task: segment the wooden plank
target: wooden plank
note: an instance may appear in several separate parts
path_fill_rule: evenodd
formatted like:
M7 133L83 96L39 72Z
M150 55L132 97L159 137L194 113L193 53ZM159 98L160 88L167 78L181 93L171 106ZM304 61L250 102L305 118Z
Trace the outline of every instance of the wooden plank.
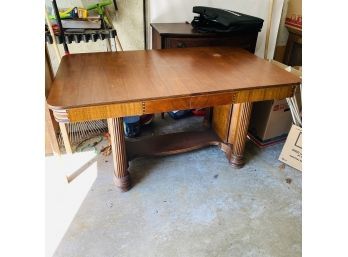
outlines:
M66 153L71 154L72 154L72 150L68 134L67 130L66 125L65 123L59 123L60 130L62 135L63 140L66 151Z
M50 114L50 110L48 108L46 102L45 104L45 133L46 131L45 138L45 142L46 148L45 146L46 151L46 155L48 155L52 153L56 155L60 155L60 151L57 136L53 123L54 121L51 116Z
M47 101L45 99L45 154L47 155L52 154L56 155L60 155L60 151L56 131L58 131L58 124L54 118L53 119L52 114L47 105ZM47 97L48 94L50 90L52 83L54 77L50 59L48 53L47 49L47 45L45 45L45 96Z

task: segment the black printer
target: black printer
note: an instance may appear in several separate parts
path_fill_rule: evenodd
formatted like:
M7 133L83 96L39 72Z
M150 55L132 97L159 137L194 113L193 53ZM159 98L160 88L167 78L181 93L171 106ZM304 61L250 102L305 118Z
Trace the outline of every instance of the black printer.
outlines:
M191 23L191 24L197 31L202 32L206 32L225 33L232 32L254 30L261 31L263 24L263 19L244 14L234 11L222 9L200 6L193 6L193 13L199 14L199 16L195 16Z

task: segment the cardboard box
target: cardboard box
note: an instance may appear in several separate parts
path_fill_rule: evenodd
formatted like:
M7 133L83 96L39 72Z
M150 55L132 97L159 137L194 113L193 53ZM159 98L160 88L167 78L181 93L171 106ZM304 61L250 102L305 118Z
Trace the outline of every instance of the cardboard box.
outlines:
M285 25L290 28L295 30L302 31L302 0L289 0L288 3L288 8L286 17L285 21Z
M279 157L279 160L292 167L300 171L302 171L302 128L295 125L292 125L291 129L288 136L285 144Z
M249 132L253 135L252 136L264 143L269 141L278 139L282 137L285 138L289 131L292 124L292 118L291 114L290 109L285 99L281 100L276 100L257 102L253 104L253 106L249 128Z

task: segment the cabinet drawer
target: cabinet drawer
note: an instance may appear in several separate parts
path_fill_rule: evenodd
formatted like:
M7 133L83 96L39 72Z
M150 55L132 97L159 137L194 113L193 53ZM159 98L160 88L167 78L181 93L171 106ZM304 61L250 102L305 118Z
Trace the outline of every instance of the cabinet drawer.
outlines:
M254 47L253 44L254 40L252 40L252 35L247 35L249 36L239 37L229 37L207 38L191 38L169 37L165 39L165 48L176 48L195 47L199 47L220 46L230 46L243 48L247 50L248 50Z
M143 114L146 114L162 112L177 110L181 110L199 108L204 108L219 105L232 104L236 100L237 94L236 92L227 92L225 93L218 93L206 95L198 96L189 96L177 98L172 98L152 100L143 102Z

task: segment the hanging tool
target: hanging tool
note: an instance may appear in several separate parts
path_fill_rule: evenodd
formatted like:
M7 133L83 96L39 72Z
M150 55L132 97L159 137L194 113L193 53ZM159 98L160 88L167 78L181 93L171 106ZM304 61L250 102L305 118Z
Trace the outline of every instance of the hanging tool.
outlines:
M65 55L67 55L69 54L69 50L66 42L65 41L65 37L63 27L61 21L60 14L59 16L59 11L57 5L56 0L52 0L52 4L54 12L58 25L58 26L60 30L60 34L63 39L63 45L65 53Z
M118 11L118 7L116 1L117 0L113 0L114 5L115 9L115 11Z
M67 10L60 12L59 13L59 17L62 19L75 19L79 18L81 19L85 19L88 17L88 13L87 9L76 7L72 7L74 8L68 8ZM55 19L56 16L50 15L49 18L51 19Z
M87 10L89 11L93 10L97 10L98 13L101 19L104 23L104 28L111 27L110 21L107 18L105 14L105 6L111 5L113 3L109 0L105 1L90 5L87 6Z
M114 29L113 25L112 25L110 17L108 14L107 9L104 7L111 4L111 1L109 0L108 1L100 2L99 3L87 6L87 10L89 11L92 10L97 9L98 13L100 16L103 22L104 22L103 25L106 26L106 23L110 28ZM116 34L114 38L116 51L117 51L117 44L121 51L124 51L117 35ZM116 11L118 10L115 0L114 3L115 9ZM111 43L109 43L110 45L108 48L110 47L111 49Z

